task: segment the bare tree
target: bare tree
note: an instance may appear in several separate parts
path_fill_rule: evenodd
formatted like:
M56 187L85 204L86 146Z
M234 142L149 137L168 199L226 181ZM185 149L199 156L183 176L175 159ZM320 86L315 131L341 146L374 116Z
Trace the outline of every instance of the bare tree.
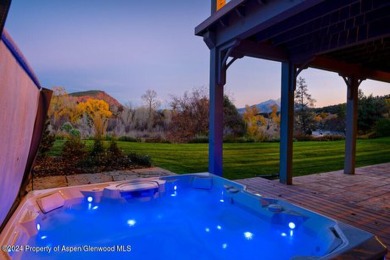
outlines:
M145 102L149 112L149 114L152 114L153 110L155 110L160 106L160 102L157 98L157 94L156 91L148 89L142 96L143 101Z
M160 102L157 98L157 94L156 91L149 89L141 97L146 104L146 105L148 109L148 121L149 119L148 126L149 130L153 124L153 115L156 110L157 110L161 103Z
M172 109L172 117L170 125L168 134L168 138L173 141L180 142L185 142L190 140L197 136L208 136L208 118L209 100L206 93L203 89L194 89L191 93L185 92L183 97L173 96L170 105Z

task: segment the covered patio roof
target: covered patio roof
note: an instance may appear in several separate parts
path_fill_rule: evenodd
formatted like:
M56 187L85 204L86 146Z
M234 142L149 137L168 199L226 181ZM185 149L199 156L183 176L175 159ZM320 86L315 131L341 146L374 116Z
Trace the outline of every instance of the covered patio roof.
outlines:
M213 14L195 29L195 34L203 37L210 47L226 44L233 40L238 41L236 46L228 56L238 58L246 56L283 62L290 61L299 66L318 68L339 73L345 75L357 74L361 77L390 82L390 26L390 2L386 1L364 0L326 1L315 0L296 1L233 0L217 12Z
M354 0L336 1L314 0L232 0L216 12L216 0L212 0L211 16L195 28L195 34L202 37L210 50L210 126L209 171L222 176L222 109L223 87L226 82L226 71L235 60L246 56L281 62L282 77L281 82L281 133L280 156L280 182L292 185L292 148L294 112L294 94L297 75L304 69L310 67L335 72L342 76L347 86L347 114L346 143L344 173L354 174L357 127L357 113L358 87L363 80L371 79L390 83L390 21L390 2L375 0Z

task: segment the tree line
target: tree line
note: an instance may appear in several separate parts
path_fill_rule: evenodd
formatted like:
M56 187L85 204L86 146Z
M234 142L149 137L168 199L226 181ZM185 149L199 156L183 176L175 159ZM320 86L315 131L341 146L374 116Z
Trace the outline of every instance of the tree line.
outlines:
M75 135L84 138L100 138L104 136L114 136L126 140L134 140L162 142L187 142L203 140L208 136L209 99L204 88L198 88L186 92L181 96L172 96L168 108L160 109L160 103L156 90L148 90L141 96L144 106L134 107L129 104L120 107L110 107L106 101L90 98L83 102L79 102L61 87L57 87L52 90L54 91L48 115L50 123L50 132L60 138ZM227 137L235 138L244 135L246 130L244 121L229 97L224 96L224 131Z
M107 136L114 136L123 140L134 141L167 142L207 142L209 125L209 99L205 88L198 88L186 92L179 96L171 96L168 108L161 109L161 103L155 90L149 89L141 97L143 105L135 107L129 104L119 107L111 106L105 101L91 98L81 102L67 93L64 88L58 87L53 89L54 93L48 115L50 122L50 132L60 138L71 135L83 138L95 138L100 139ZM255 106L246 106L244 113L240 114L230 98L225 95L223 104L224 124L224 139L232 141L260 141L279 140L280 124L280 114L277 106L270 107L271 112L265 114ZM298 138L309 138L314 130L327 130L341 133L345 132L345 104L319 108L314 107L316 100L311 96L304 78L298 78L295 96L295 113L294 136ZM365 96L363 92L359 90L359 113L358 127L361 135L374 132L380 135L389 135L390 96L381 97Z

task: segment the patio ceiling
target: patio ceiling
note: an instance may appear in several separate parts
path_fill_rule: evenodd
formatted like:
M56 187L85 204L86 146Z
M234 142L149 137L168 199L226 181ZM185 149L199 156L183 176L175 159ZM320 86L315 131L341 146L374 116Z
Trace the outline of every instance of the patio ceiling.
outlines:
M367 78L381 81L390 82L390 1L371 0L315 1L281 0L270 1L252 0L233 0L194 29L196 35L203 36L210 49L214 46L222 46L230 41L240 39L234 49L229 53L230 57L240 58L246 56L279 61L290 61L302 68L312 67L336 72L344 76L359 76L362 80Z

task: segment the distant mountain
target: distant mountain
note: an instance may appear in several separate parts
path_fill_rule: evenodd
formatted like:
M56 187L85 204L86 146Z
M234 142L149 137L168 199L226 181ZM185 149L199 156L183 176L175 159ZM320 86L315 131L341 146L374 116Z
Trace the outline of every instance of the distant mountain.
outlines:
M275 100L271 99L251 106L255 106L259 109L260 113L268 113L272 112L272 106L275 105L278 107L277 111L280 111L280 105L281 101L280 98ZM245 107L243 108L239 108L238 111L241 115L242 114L245 112Z
M109 104L111 108L112 107L115 107L120 108L118 107L123 107L117 100L105 92L104 91L96 90L89 90L91 91L86 91L70 93L69 95L75 98L79 102L85 102L88 98L103 100Z

